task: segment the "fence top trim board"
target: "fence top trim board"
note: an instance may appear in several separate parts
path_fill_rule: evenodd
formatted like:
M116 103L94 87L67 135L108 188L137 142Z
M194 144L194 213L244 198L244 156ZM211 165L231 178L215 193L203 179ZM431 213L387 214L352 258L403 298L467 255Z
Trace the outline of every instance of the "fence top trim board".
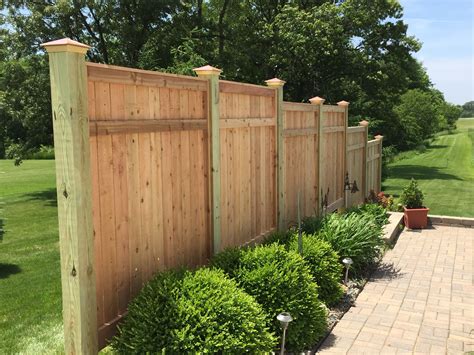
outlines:
M358 132L365 132L365 126L352 126L347 128L349 129L347 130L351 130L350 131L355 133Z
M242 94L273 97L275 94L275 87L270 87L252 84L235 82L233 81L219 80L219 91L223 93L229 93Z
M176 88L177 87L185 89L194 90L206 91L208 86L207 79L202 78L150 71L102 64L87 62L88 80L92 81L125 84Z
M286 102L283 102L283 106L284 110L289 111L297 111L310 112L314 112L319 110L319 106L307 103Z

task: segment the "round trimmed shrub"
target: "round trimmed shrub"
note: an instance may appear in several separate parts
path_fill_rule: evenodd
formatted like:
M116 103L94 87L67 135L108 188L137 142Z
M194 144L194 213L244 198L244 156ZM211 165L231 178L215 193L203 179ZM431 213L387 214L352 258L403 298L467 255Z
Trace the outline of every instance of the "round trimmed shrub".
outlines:
M262 244L262 245L279 244L284 246L288 246L291 240L293 234L291 230L287 230L289 231L274 231L269 234L264 240Z
M223 270L227 275L233 278L240 265L240 260L244 249L237 247L229 247L218 253L213 256L210 261L210 266L216 268Z
M339 301L343 294L343 290L340 283L343 267L339 259L339 255L333 250L330 244L311 235L303 234L303 257L309 267L313 280L318 284L318 293L319 297L326 305L330 306ZM290 244L290 250L298 252L298 235L294 235Z
M278 340L267 328L266 319L261 307L253 298L238 287L235 281L228 279L221 270L201 269L195 272L171 272L161 273L145 286L136 299L131 302L125 321L119 326L118 335L112 340L112 346L118 353L133 354L166 352L173 353L222 353L269 352L274 348Z
M301 256L293 251L287 251L283 246L276 244L265 246L259 246L252 249L245 250L242 254L239 268L236 272L236 278L240 286L248 293L253 296L266 312L268 325L280 338L281 334L281 327L275 316L285 311L290 313L294 319L287 330L287 349L294 351L306 349L313 345L324 336L327 328L326 318L327 314L326 307L319 300L317 296L317 285L313 281L309 269Z

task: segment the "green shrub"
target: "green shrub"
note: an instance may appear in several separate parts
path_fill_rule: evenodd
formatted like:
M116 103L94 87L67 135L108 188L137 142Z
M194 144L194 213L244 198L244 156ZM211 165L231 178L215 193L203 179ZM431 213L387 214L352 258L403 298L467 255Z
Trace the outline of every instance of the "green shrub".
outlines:
M41 159L43 160L54 159L55 157L54 147L50 146L41 145L40 148L35 151L33 151L30 155L25 158L27 159Z
M264 240L261 245L268 245L276 243L277 244L281 245L288 246L292 238L293 233L289 230L284 232L280 231L274 231L269 234Z
M240 266L236 274L236 278L240 286L260 303L267 315L267 323L272 331L281 337L281 327L275 316L284 311L290 312L294 320L288 328L286 348L290 350L302 350L313 345L324 336L327 328L326 317L326 307L318 300L317 291L317 285L313 281L307 265L301 256L294 252L285 250L283 246L276 244L261 246L243 251L240 262Z
M322 226L323 222L324 224L325 217L314 216L310 216L308 217L304 217L302 220L302 231L307 234L310 235L317 233Z
M253 298L240 289L234 281L227 278L221 270L201 269L195 272L173 272L161 273L145 286L138 296L129 306L129 311L124 321L119 327L118 333L112 342L112 346L118 353L129 354L156 353L160 352L167 353L231 353L254 352L269 352L276 346L278 339L266 328L266 319L261 307Z
M362 205L355 207L350 208L346 210L346 214L354 213L354 214L371 216L379 226L383 226L388 223L388 218L386 209L380 205L375 203L367 203Z
M213 256L210 261L210 266L214 268L218 268L222 270L229 276L233 278L236 272L240 266L240 260L244 249L237 247L231 247L227 248Z
M400 201L405 206L410 209L423 207L424 196L415 179L412 178L409 184L405 188L401 196Z
M318 238L326 241L331 244L332 248L339 254L340 258L350 257L354 260L353 268L356 273L380 256L384 244L382 238L382 227L376 223L372 216L364 214L358 214L352 213L341 215L336 213L328 216L322 228L318 234Z
M343 267L339 259L339 255L334 251L329 243L309 235L303 234L303 257L309 267L313 279L319 287L318 292L319 298L329 306L334 304L339 301L343 294L343 290L340 283ZM295 235L290 245L290 250L298 251L298 244L297 235Z

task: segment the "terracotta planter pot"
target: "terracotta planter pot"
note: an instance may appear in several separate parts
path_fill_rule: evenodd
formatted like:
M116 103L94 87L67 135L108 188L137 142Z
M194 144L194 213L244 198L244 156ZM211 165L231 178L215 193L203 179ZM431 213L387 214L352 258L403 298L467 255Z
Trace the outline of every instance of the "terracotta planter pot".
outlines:
M427 227L428 223L428 217L429 208L408 209L404 206L404 222L406 227L412 229L422 229Z

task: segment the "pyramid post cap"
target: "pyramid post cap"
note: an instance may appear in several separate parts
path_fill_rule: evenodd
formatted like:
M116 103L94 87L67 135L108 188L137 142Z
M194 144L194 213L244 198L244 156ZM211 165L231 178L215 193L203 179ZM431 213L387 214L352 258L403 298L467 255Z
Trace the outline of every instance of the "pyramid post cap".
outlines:
M360 121L359 124L359 125L364 127L368 127L369 123L368 121L364 119L365 120Z
M325 100L325 99L318 96L316 96L314 97L309 99L309 100L311 104L320 105L324 104Z
M73 52L85 54L91 47L87 45L71 39L69 38L59 39L41 44L40 46L46 49L49 53L54 52Z
M266 85L270 87L283 87L286 82L280 79L275 77L275 78L270 79L265 81Z
M201 67L195 68L193 68L193 71L199 76L219 75L223 71L219 69L211 66L210 65L206 65Z
M378 140L382 140L383 139L383 135L377 134L379 135L374 136L374 138Z
M338 106L342 106L345 107L349 106L349 102L342 100L343 101L339 101L337 104Z

